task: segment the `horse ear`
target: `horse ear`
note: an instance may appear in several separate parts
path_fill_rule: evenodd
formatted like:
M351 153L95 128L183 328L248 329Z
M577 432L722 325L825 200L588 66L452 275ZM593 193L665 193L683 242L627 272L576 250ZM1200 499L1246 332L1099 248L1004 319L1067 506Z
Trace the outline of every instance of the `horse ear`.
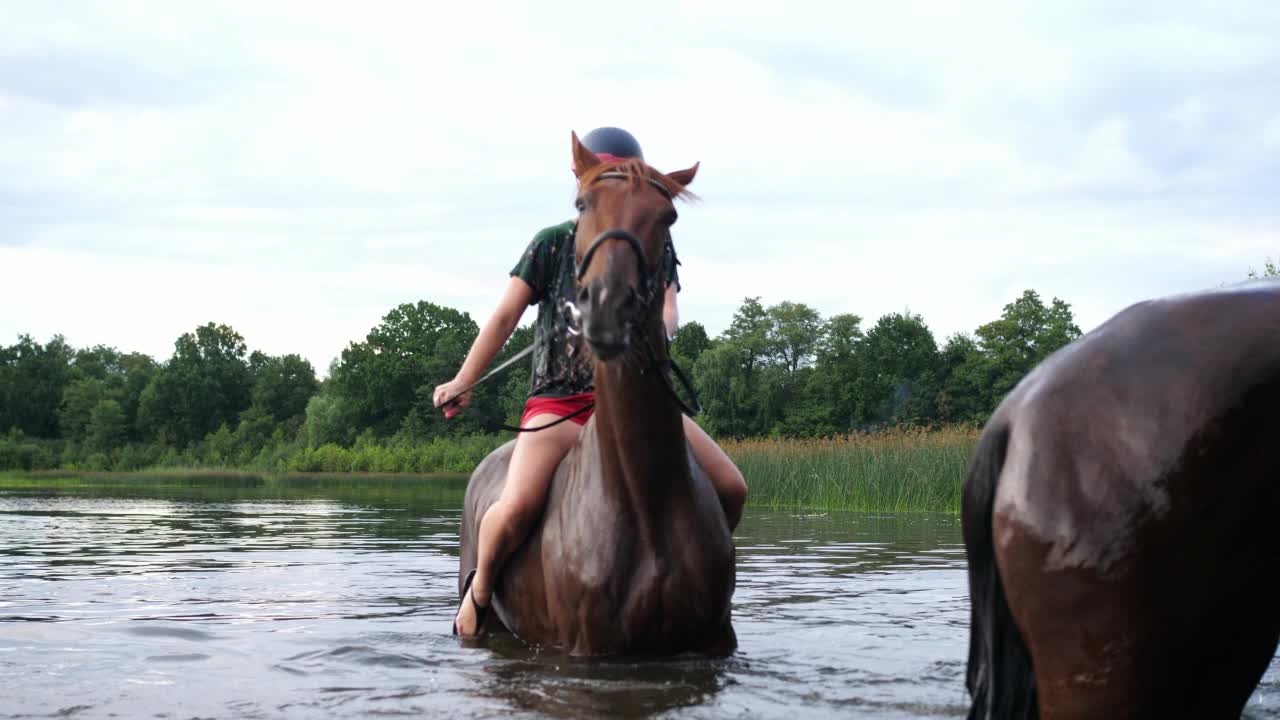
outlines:
M575 176L580 177L587 171L601 163L601 160L591 151L582 144L574 131L571 131L572 142L573 166Z
M700 161L693 166L689 168L668 173L668 177L683 186L687 186L691 184L695 176L700 165Z

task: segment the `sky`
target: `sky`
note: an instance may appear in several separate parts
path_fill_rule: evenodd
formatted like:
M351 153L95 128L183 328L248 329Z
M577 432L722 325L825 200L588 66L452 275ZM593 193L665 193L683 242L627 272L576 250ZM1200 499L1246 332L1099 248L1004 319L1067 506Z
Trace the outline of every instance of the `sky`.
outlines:
M666 172L702 163L691 188L702 197L681 210L673 233L682 264L681 318L720 333L745 297L808 303L824 316L855 312L868 325L887 312L918 312L940 340L988 322L1027 288L1069 302L1086 332L1136 300L1236 283L1280 250L1280 3L1184 2L827 2L647 1L643 3L485 2L18 2L6 3L0 31L0 344L61 334L76 347L105 344L167 360L179 335L207 322L229 324L257 351L302 354L321 372L397 304L426 300L488 318L519 254L538 229L573 217L570 132L616 124L637 135L651 164Z

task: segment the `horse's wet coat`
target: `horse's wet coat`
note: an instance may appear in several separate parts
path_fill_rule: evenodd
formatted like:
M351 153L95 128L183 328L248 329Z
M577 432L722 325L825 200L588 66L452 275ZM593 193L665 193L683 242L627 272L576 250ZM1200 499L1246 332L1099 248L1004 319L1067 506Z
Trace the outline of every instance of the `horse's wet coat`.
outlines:
M973 602L969 681L975 700L972 717L1135 717L1237 717L1273 655L1280 632L1280 615L1271 606L1280 586L1274 573L1255 569L1276 566L1280 551L1273 520L1280 494L1280 286L1272 282L1161 299L1133 306L1042 363L1005 399L985 428L965 489L963 514Z

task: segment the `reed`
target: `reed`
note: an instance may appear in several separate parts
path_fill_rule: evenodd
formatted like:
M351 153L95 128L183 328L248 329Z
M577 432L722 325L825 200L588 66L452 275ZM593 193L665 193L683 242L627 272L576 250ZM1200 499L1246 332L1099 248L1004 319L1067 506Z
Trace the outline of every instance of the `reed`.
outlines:
M964 475L980 431L977 427L958 426L934 430L891 430L826 439L767 439L728 441L721 444L743 472L749 487L748 507L879 512L958 512ZM271 470L169 467L133 472L100 472L61 470L0 474L0 489L94 487L141 488L210 486L256 488L278 491L359 491L363 489L406 490L456 493L460 499L467 475L504 438L479 436L459 439L438 438L421 444L385 445L363 442L349 449L336 446L293 449L286 462L262 463Z
M976 445L980 430L967 425L933 430L894 430L824 439L765 439L726 442L723 446L742 471L749 485L749 507L886 512L959 512L961 490L970 455Z

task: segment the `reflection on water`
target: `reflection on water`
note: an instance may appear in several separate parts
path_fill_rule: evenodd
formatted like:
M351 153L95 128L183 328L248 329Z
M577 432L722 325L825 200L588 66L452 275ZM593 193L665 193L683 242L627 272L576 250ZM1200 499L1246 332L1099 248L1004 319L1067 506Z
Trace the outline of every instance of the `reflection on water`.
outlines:
M479 644L461 644L448 633L454 607L461 484L426 486L399 481L365 489L358 486L304 488L135 486L43 492L0 491L0 673L7 679L0 717L326 717L395 714L461 717L829 717L963 717L967 615L963 553L956 517L748 512L738 535L739 576L734 608L740 651L724 661L690 657L661 662L592 661L533 651L508 636ZM1249 709L1255 717L1280 716L1280 680L1272 669Z

